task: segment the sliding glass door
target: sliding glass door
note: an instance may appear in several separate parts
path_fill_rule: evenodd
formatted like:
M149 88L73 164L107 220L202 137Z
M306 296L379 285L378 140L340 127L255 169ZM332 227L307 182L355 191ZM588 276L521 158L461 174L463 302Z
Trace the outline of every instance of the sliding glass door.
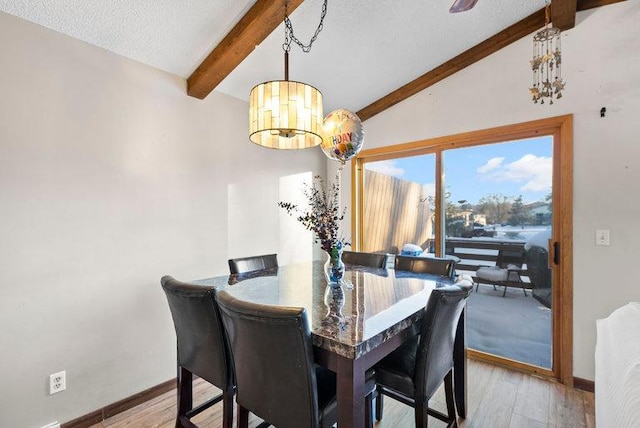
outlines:
M467 305L467 335L469 348L482 352L550 370L552 366L552 347L551 278L548 260L548 242L552 235L552 195L553 136L527 139L443 151L443 169L445 178L445 253L458 259L456 274L469 276L477 286Z
M422 257L448 257L457 260L456 275L470 278L475 285L467 306L467 344L473 356L565 379L567 344L564 339L560 345L553 342L571 322L572 312L564 305L555 306L571 293L570 275L557 268L560 257L560 236L571 237L571 211L566 209L571 187L570 177L562 168L568 161L570 138L561 132L563 122L559 119L557 127L543 121L521 127L499 128L493 136L486 130L475 140L467 134L457 142L456 136L361 152L354 163L354 187L357 201L354 221L355 243L360 251L415 255ZM557 278L565 278L560 290L555 290ZM570 252L564 252L564 257L570 258ZM570 241L562 244L570 249Z

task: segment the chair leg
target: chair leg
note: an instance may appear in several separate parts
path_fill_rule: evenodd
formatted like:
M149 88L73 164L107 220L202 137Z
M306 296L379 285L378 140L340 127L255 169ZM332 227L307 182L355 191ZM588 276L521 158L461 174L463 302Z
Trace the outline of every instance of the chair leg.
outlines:
M415 419L415 424L416 428L428 428L428 401L423 403L415 403L415 411L414 415Z
M505 297L507 289L507 286L504 286L503 296L501 297Z
M185 416L181 416L179 419L181 428L199 428L194 424Z
M238 428L248 428L248 421L249 413L248 409L247 409L243 407L238 404L237 409L237 423Z
M192 398L192 388L193 376L191 372L183 367L178 366L177 371L177 396L178 406L175 428L182 428L182 424L180 420L182 416L186 415L187 412L192 409L193 405Z
M377 392L373 391L365 397L365 427L368 428L373 428L372 414L373 408L373 400L374 396Z
M383 411L383 396L382 389L379 385L376 388L376 408L375 417L378 422L382 419Z
M458 428L457 421L455 404L453 392L453 370L450 370L445 377L444 381L445 391L445 397L447 408L447 414L449 419L449 423L448 427Z
M232 428L233 424L233 405L234 393L233 389L224 392L222 400L223 406L223 428Z

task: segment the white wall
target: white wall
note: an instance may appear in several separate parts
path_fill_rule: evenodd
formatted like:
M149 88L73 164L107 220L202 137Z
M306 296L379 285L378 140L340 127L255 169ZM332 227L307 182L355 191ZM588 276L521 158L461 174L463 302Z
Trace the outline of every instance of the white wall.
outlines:
M296 260L299 251L289 251L291 222L285 225L274 202L291 193L292 176L308 177L326 169L321 151L273 152L247 143L246 104L214 92L204 102L186 96L184 80L0 13L0 293L0 379L0 427L38 427L54 420L67 421L174 377L174 336L168 309L158 281L166 273L185 280L225 274L227 257L277 251L281 260ZM593 380L595 321L631 300L640 300L640 290L629 267L634 266L640 234L640 202L634 197L640 173L640 147L636 123L640 108L640 25L640 0L629 1L579 13L576 28L563 33L563 70L567 85L565 97L553 106L534 105L528 100L530 36L365 122L365 149L570 113L574 114L575 188L574 375ZM68 391L48 397L48 374L67 369ZM594 246L594 229L611 228L611 247ZM350 169L343 173L343 203L350 204ZM602 106L607 106L607 118L598 117ZM329 163L330 178L336 165Z
M574 376L594 380L595 321L628 302L640 300L640 289L633 270L639 256L640 230L640 200L637 196L640 179L640 145L638 126L640 111L640 0L627 1L578 13L575 28L562 34L563 76L567 84L564 97L552 106L531 103L527 90L532 81L529 63L532 50L532 34L365 122L365 148L386 146L566 114L574 114ZM595 247L595 229L611 229L611 247ZM343 178L344 192L350 192L350 170ZM599 118L600 107L607 107L606 118Z
M291 224L281 226L282 210L275 205L280 195L291 195L297 174L308 177L325 171L326 161L320 150L286 152L264 149L248 142L247 103L213 92L204 102L187 96L183 80L0 12L0 307L0 427L39 427L53 421L67 421L175 377L175 337L167 304L158 282L165 273L186 280L226 274L228 257L277 251L283 262L300 258L300 250L289 248ZM67 391L48 396L48 374L67 370ZM307 234L306 252L304 257L310 257L311 236Z

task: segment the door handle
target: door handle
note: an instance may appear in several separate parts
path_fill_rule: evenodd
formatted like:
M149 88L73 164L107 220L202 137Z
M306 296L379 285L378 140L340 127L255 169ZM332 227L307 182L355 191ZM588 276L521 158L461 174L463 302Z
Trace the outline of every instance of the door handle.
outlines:
M551 239L548 242L548 247L550 250L548 261L548 266L551 270L555 266L559 265L560 259L560 243Z

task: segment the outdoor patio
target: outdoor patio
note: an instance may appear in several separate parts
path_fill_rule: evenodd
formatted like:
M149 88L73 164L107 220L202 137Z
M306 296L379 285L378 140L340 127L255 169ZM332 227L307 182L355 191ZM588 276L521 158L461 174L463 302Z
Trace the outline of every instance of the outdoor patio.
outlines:
M467 344L468 348L485 352L545 368L551 368L551 333L552 329L551 316L551 310L543 305L531 296L531 291L526 291L529 296L525 297L522 290L517 288L508 288L505 297L502 297L504 287L496 287L495 291L491 285L480 285L478 292L473 292L467 303Z

